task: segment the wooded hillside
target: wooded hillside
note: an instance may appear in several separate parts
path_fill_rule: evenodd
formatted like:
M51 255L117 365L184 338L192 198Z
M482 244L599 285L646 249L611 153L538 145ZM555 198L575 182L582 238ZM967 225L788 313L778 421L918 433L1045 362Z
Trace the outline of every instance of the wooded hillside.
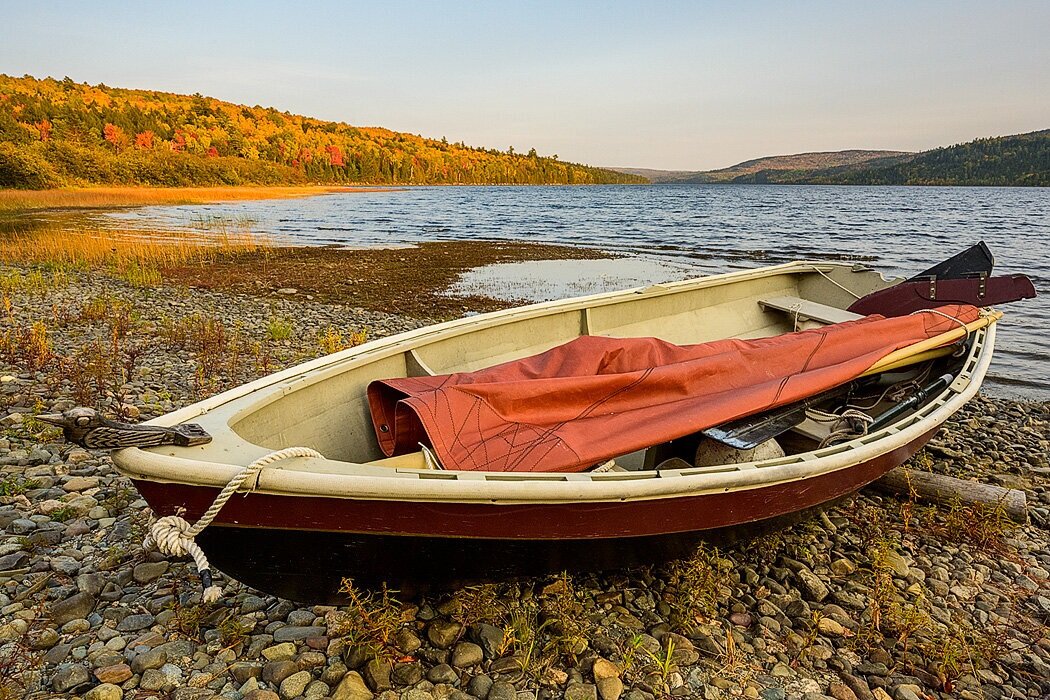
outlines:
M731 182L742 183L798 184L909 185L1050 186L1050 129L1023 134L979 139L965 143L909 155L885 158L864 163L833 168L802 170L763 170L735 178Z
M645 178L539 156L534 149L525 154L466 146L376 127L359 127L295 115L269 108L236 105L209 97L86 85L68 79L15 78L0 74L0 187L43 189L52 187L101 184L176 186L203 185L337 183L397 184L568 184L643 183Z

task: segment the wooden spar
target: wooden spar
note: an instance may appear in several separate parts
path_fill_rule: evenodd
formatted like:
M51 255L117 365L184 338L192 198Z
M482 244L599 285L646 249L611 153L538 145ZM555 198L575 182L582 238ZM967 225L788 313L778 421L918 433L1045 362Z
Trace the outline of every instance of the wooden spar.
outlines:
M1014 522L1024 524L1028 518L1025 491L1000 487L902 467L898 467L890 471L871 485L881 491L908 496L912 494L921 499L937 503L951 504L957 502L966 505L980 505L990 508L1002 508L1005 515Z
M870 369L861 374L860 377L865 377L885 372L891 371L915 364L942 357L952 354L955 350L955 346L945 346L903 357L893 362L886 364L880 361L877 369Z
M895 368L912 362L903 363L902 361L925 352L934 350L960 339L997 321L1003 316L1001 311L993 311L964 326L959 326L933 337L900 349L887 355L873 365L860 376L866 376L883 372L891 368Z

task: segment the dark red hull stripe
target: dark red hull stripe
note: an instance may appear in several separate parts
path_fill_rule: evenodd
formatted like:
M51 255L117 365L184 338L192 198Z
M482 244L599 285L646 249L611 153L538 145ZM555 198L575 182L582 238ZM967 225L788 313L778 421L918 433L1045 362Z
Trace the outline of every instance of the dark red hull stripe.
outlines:
M908 444L860 464L802 480L733 492L624 502L538 504L444 503L289 496L255 493L233 496L214 523L233 527L426 537L544 540L636 537L707 530L756 522L810 508L853 492L907 460L933 436L935 429ZM215 488L136 480L136 487L158 515L174 514L180 506L188 510L184 516L191 522L206 510L220 490Z

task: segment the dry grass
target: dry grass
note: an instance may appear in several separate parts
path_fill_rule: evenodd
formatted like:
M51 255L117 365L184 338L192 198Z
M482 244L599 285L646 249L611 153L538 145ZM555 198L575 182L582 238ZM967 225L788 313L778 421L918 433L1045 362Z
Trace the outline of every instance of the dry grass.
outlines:
M394 635L406 621L402 605L384 585L380 591L370 591L361 589L355 586L351 579L343 578L340 592L346 595L349 601L346 613L340 620L345 627L345 636L349 637L354 644L365 648L368 657L390 662L397 657L397 651L394 646Z
M196 204L223 201L272 199L311 196L333 192L361 191L375 188L318 186L280 187L265 187L242 186L234 187L161 188L133 187L68 188L45 190L0 190L0 212L21 212L38 210L71 208L86 209L147 205Z
M255 252L265 247L265 241L246 232L206 238L185 235L160 233L136 236L108 230L68 230L57 228L44 228L0 237L0 263L19 265L44 265L60 268L108 268L119 272L124 276L147 280L152 277L147 271L167 267L204 263L221 254Z
M667 566L668 588L663 595L672 610L669 619L674 627L686 632L700 624L708 622L717 616L719 604L723 601L729 581L730 562L722 558L717 548L700 543L690 557L673 561Z

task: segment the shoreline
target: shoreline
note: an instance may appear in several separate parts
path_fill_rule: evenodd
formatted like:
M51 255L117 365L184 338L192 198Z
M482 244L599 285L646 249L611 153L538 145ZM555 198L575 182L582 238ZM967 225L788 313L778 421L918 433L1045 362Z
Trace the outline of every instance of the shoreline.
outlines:
M374 186L362 185L341 186L331 185L283 186L245 185L241 186L191 187L148 187L144 186L63 188L41 190L0 189L0 215L40 214L105 209L118 209L141 206L202 204L229 201L242 201L306 197L342 193L399 191L402 187L378 185Z

